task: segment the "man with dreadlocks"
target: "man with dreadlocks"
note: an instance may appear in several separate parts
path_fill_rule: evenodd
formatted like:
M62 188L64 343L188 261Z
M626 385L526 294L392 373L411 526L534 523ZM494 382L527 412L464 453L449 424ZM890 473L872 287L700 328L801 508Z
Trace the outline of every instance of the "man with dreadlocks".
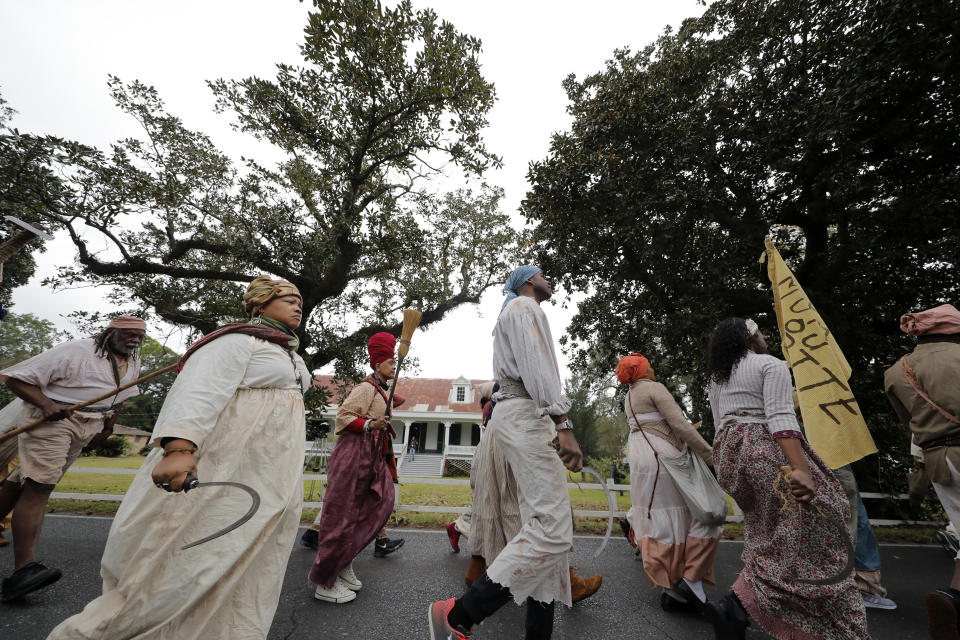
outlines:
M93 337L63 343L34 357L0 371L7 387L18 397L0 411L0 434L41 418L46 421L32 430L20 434L16 450L20 466L6 478L0 491L0 520L16 507L12 522L15 568L14 574L2 581L2 602L8 602L51 584L62 576L59 570L46 567L35 560L35 553L47 502L54 487L85 447L94 446L111 435L116 417L124 400L139 393L137 387L132 387L80 410L71 412L65 408L104 394L138 377L140 366L138 350L145 335L146 325L142 319L124 315L111 321L104 331ZM5 468L9 460L0 460L0 468Z

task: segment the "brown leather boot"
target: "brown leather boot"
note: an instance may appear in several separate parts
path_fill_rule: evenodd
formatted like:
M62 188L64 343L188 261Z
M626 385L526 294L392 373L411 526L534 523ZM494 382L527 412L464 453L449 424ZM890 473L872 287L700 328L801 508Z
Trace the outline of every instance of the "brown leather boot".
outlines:
M576 575L571 566L570 570L571 598L573 603L586 599L598 591L602 583L602 575L598 574L589 578L583 578Z
M466 586L470 587L472 583L481 577L485 572L487 567L485 559L481 556L477 555L472 555L464 578Z

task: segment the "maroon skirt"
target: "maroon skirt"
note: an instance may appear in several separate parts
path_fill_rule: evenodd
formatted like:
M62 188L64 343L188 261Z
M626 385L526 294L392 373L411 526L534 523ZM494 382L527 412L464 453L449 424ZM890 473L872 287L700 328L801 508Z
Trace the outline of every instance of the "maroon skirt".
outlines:
M343 431L338 436L328 464L328 482L319 525L318 538L319 549L309 576L311 583L327 588L332 587L341 571L371 542L388 520L394 507L395 493L392 478L383 451L382 432L360 433Z

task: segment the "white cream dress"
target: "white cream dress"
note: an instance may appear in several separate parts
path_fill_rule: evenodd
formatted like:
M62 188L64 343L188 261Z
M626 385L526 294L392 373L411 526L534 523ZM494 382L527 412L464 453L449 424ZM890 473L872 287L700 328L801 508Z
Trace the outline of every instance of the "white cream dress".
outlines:
M199 481L238 481L252 486L261 496L260 508L250 521L224 536L182 552L179 547L231 524L248 510L251 498L240 489L224 487L198 488L186 494L170 494L156 487L150 477L163 452L157 447L148 456L122 502L111 527L101 566L103 594L53 630L48 639L61 640L202 640L264 640L276 611L287 562L298 528L302 505L302 468L305 440L303 393L312 379L302 359L280 346L248 335L233 333L216 338L196 351L187 361L166 398L153 433L152 445L167 437L184 438L196 443Z

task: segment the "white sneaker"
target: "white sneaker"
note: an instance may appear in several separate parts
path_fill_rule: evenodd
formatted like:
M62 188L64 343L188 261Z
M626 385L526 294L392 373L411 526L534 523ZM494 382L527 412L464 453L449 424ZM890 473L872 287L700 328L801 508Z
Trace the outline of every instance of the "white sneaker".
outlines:
M315 591L314 597L319 600L338 604L347 603L357 598L356 593L348 588L339 577L330 589L318 586Z
M349 590L356 592L361 590L362 584L356 575L354 571L351 563L339 573L339 578Z
M888 610L893 610L897 609L897 605L894 601L876 594L861 592L862 599L865 607Z

